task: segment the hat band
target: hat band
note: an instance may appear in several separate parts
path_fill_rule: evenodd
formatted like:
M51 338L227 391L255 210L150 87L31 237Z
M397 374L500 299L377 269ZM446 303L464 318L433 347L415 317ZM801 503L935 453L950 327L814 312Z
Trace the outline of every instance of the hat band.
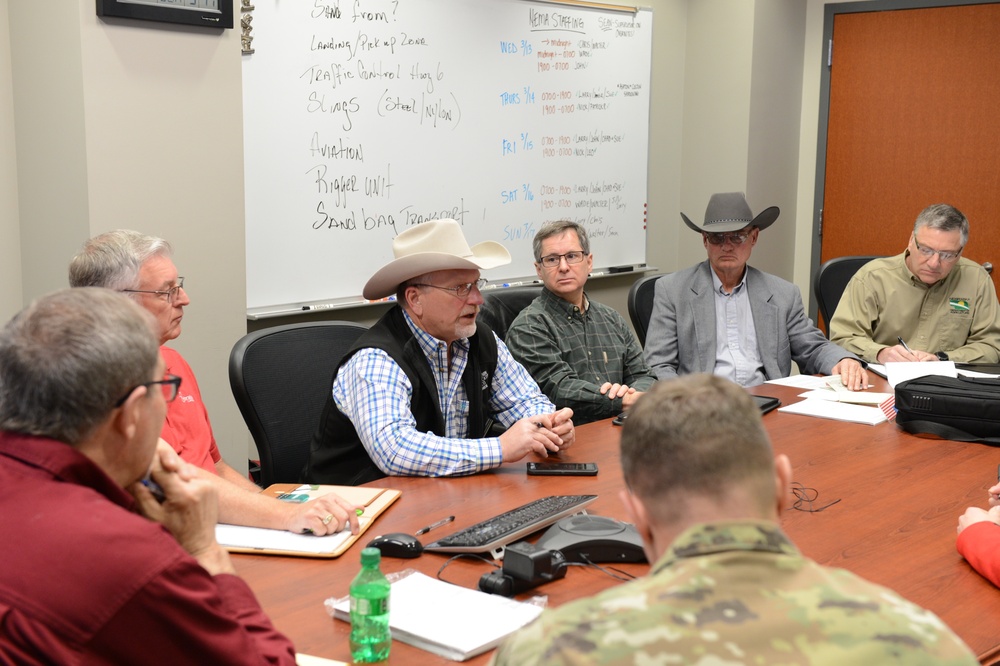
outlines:
M752 221L751 219L743 218L722 218L706 222L705 226L707 227L708 225L720 223L739 222L744 222L749 225Z

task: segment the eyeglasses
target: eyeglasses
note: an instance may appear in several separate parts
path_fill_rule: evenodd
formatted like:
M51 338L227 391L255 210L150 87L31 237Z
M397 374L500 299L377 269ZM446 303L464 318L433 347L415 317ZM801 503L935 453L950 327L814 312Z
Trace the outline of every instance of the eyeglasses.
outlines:
M936 254L942 262L952 261L958 258L964 248L961 248L957 251L942 251L934 250L930 248L921 246L914 235L913 237L914 245L923 257L929 259Z
M179 291L184 288L184 277L179 277L176 284L168 290L150 290L124 289L121 291L128 293L144 293L153 294L161 296L166 296L167 300L172 305Z
M414 283L409 286L422 287L429 287L452 293L455 296L460 299L466 299L471 294L473 287L481 291L488 282L486 278L480 278L474 282L462 284L450 287L445 287L422 283Z
M727 242L737 246L742 244L749 238L750 232L735 232L731 233L703 233L709 244L720 246L726 244Z
M136 389L143 386L148 387L156 385L160 385L166 402L172 402L177 396L182 378L168 373L163 380L159 380L141 383L134 386L127 391L114 405L115 408L120 407Z
M572 251L564 254L558 254L548 255L541 258L539 263L546 268L555 268L559 266L562 259L565 259L566 263L570 265L581 263L587 255L582 251Z

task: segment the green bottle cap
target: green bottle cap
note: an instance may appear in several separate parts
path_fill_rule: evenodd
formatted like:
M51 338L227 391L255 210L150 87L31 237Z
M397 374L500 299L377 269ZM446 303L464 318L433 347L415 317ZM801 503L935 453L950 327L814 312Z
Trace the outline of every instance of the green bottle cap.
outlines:
M361 562L363 566L372 565L376 565L380 563L381 553L377 548L364 548L361 553Z

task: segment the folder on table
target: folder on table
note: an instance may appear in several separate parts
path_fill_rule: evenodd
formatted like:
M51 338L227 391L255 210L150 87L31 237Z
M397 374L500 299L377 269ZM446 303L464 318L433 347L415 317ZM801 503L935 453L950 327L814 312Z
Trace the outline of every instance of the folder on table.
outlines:
M216 525L216 540L229 551L256 554L268 554L324 558L334 558L343 553L366 532L380 514L388 508L402 493L398 490L357 486L275 484L260 492L286 501L304 502L332 492L352 503L364 508L364 513L359 518L359 533L354 535L348 530L324 536L317 536L309 534L296 534L282 530L223 524Z

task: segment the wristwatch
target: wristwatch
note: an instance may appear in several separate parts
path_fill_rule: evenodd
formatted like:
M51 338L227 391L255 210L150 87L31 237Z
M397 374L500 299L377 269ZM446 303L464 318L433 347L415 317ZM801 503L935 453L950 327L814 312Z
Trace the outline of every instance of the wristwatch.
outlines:
M947 361L950 359L949 358L948 354L942 351L939 351L935 353L935 354L940 361Z

